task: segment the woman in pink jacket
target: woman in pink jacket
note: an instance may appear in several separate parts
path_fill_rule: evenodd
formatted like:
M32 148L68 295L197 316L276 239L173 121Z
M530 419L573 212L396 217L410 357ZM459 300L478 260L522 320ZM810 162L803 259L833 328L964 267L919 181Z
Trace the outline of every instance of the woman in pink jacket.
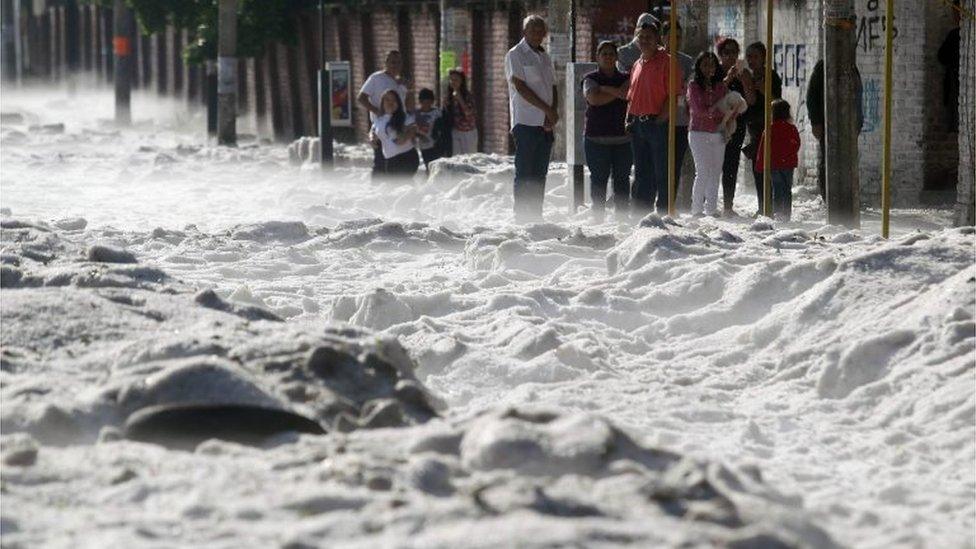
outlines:
M687 101L690 113L690 118L688 139L694 160L696 173L692 193L692 214L696 216L706 215L716 215L718 189L721 183L722 173L726 144L721 128L723 114L717 107L720 100L728 93L728 89L722 81L723 77L718 58L712 52L703 52L697 57L694 68L694 77L687 89Z

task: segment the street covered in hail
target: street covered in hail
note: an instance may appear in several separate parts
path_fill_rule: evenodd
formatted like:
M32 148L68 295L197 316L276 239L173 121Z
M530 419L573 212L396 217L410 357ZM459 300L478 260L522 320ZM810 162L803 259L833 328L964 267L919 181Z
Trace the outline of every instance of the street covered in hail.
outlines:
M317 164L292 165L286 146L241 136L236 149L202 144L201 123L161 100L134 96L132 128L113 127L110 92L5 91L2 136L2 367L0 371L3 543L12 547L307 547L458 547L517 546L966 547L973 543L976 479L976 371L974 229L952 228L948 212L895 210L891 239L881 239L877 211L866 211L860 231L827 225L816 189L794 188L793 220L649 215L594 224L585 212L569 215L565 164L552 164L542 223L512 224L512 158L481 154L442 159L411 183L371 183L367 148L342 146L335 171L322 175ZM750 211L756 197L740 187L741 212Z

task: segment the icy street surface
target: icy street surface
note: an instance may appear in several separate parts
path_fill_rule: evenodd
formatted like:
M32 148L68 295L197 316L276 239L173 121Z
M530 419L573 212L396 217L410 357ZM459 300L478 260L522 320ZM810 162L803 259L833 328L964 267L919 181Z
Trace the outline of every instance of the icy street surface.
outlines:
M548 187L545 224L511 225L511 159L480 155L441 162L427 181L409 185L372 185L367 170L348 161L326 180L312 167L291 166L285 146L243 141L237 150L203 146L200 118L173 117L182 107L135 96L135 129L113 129L110 94L4 93L2 111L23 113L23 121L3 124L0 157L3 269L0 399L3 543L12 547L263 546L376 547L538 546L973 547L976 528L976 251L973 228L950 228L946 212L896 211L891 241L879 238L876 216L868 212L861 232L823 225L819 202L807 188L796 192L795 222L650 217L638 223L591 225L584 214L566 217L565 166L554 165ZM257 448L211 439L189 452L117 438L127 413L184 389L212 398L264 403L328 419L340 409L322 400L340 390L317 379L308 352L322 346L383 357L395 378L373 402L394 402L402 422L371 404L356 409L355 427L324 435L277 435ZM741 186L736 210L752 214L756 198ZM441 417L426 421L424 394Z

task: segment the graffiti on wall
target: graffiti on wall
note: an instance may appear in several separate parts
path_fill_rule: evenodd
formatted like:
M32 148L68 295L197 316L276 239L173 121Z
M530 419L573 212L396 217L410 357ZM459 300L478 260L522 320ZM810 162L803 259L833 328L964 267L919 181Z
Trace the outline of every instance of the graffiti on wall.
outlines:
M877 48L883 48L887 22L887 15L881 15L879 12L880 0L868 0L866 5L867 13L859 18L856 37L857 41L857 45L863 52L870 52ZM893 37L897 38L898 34L898 29L895 25L892 30Z
M773 66L777 73L781 76L784 87L797 87L802 88L805 86L807 71L806 44L775 43L773 49Z
M862 105L864 117L864 123L862 129L862 133L870 133L876 131L881 123L881 101L882 91L880 82L878 78L868 78L863 81L862 96Z
M716 26L712 37L717 40L722 37L733 37L738 35L739 30L742 25L742 13L739 6L731 5L718 10L718 16L716 19Z

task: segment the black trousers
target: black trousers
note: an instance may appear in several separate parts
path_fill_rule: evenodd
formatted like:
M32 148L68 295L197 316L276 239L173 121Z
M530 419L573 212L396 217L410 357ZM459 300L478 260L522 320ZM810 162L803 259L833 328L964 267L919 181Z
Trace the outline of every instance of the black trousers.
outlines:
M386 160L383 155L381 147L377 146L373 146L373 162L371 174L371 180L374 182L382 178L383 173L386 171Z
M685 155L689 146L688 135L688 126L676 126L675 131L675 192L676 197L680 187L681 171Z
M426 169L429 173L429 164L436 159L441 158L440 149L436 146L429 149L421 149L421 155Z
M731 137L726 147L722 170L723 203L725 211L732 211L742 148L746 132L746 125L744 120L740 117L738 121L736 131Z
M420 161L418 153L416 149L410 149L410 150L385 160L385 174L388 178L407 177L413 176L418 170Z

